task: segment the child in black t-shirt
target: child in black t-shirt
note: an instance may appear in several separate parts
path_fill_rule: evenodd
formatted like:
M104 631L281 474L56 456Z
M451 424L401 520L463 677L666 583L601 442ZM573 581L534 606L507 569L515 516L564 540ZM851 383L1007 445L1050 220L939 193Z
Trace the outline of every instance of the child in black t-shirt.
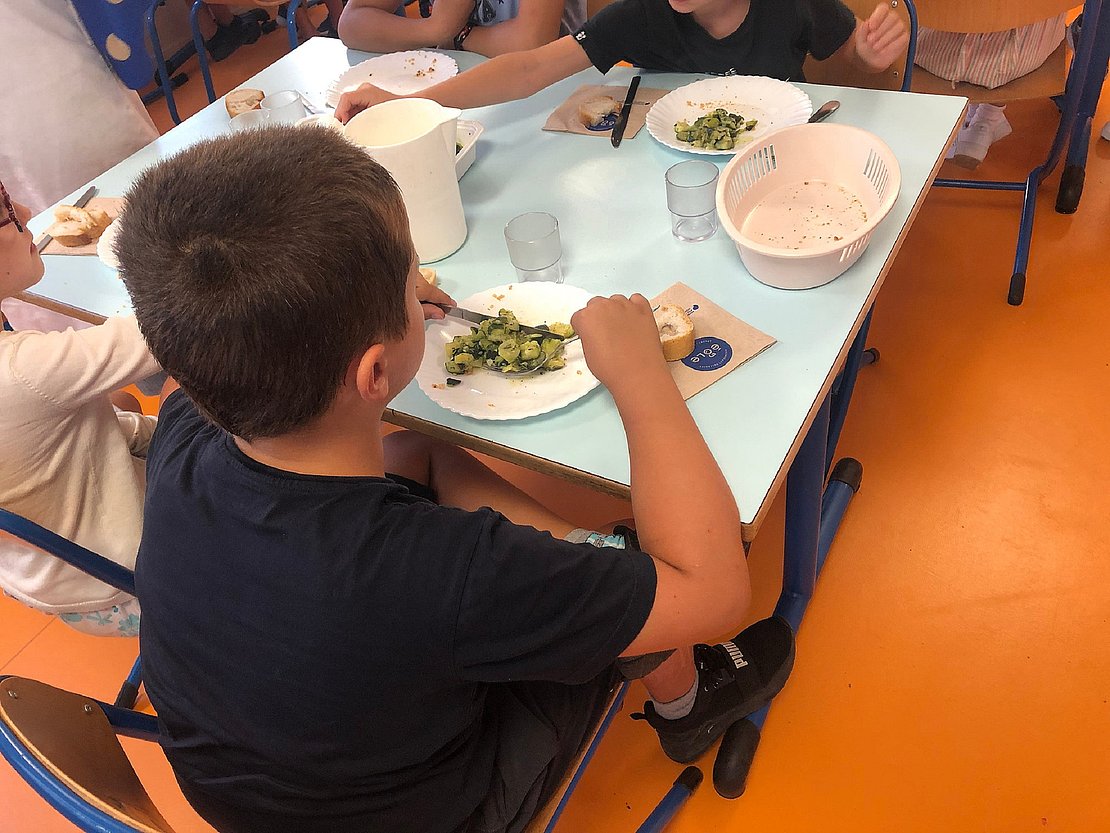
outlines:
M867 21L858 20L840 0L617 0L587 21L580 31L533 50L502 55L414 95L464 109L524 98L592 65L604 73L622 59L647 70L726 75L764 75L785 80L803 80L802 67L807 54L821 61L839 53L870 73L885 71L907 46L907 28L886 3L879 3ZM343 122L364 108L398 97L368 83L342 96L335 115Z
M424 322L452 300L421 279L399 190L383 168L335 132L302 128L273 128L204 141L143 173L132 188L117 245L122 276L151 351L183 388L166 397L148 459L148 502L135 576L144 614L141 645L147 689L163 728L163 746L188 799L221 831L519 831L553 791L594 726L617 673L643 678L651 697L644 713L669 757L685 762L700 756L735 720L765 704L783 684L793 663L793 633L781 618L757 622L724 645L689 645L737 625L746 612L750 594L736 502L665 366L650 305L642 296L596 298L573 317L590 368L612 394L629 439L633 507L642 551L627 532L601 548L580 542L586 535L503 480L463 450L405 432L382 437L382 411L415 375L425 349ZM282 170L313 170L312 177L282 177Z

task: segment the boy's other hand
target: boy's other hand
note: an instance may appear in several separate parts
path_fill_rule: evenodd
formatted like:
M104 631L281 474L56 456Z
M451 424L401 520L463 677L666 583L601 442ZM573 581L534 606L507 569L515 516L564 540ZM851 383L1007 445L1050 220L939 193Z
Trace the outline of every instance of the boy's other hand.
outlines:
M584 353L589 369L615 396L625 390L641 390L644 386L656 383L656 377L670 379L663 356L656 322L649 302L641 294L634 294L630 297L619 295L592 298L586 307L573 315L570 323L581 338Z
M377 104L383 103L400 97L365 82L354 90L343 93L341 96L335 112L335 117L344 124L361 111Z
M451 297L437 287L422 279L417 284L417 298L421 303L425 320L442 320L445 316L444 307L451 308L458 306Z
M905 50L908 44L909 36L908 30L903 22L887 3L880 3L868 20L859 22L854 33L856 55L863 67L873 72L880 72L888 68Z

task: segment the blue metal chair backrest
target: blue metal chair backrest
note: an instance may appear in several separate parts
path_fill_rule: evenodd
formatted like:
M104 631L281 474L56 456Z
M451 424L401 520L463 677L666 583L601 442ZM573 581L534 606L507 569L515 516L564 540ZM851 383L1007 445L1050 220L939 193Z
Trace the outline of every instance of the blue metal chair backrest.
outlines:
M144 31L145 17L151 6L151 0L71 0L93 43L113 70L129 89L138 90L150 84L155 70L146 47Z
M134 572L17 514L0 508L0 533L6 533L35 548L59 559L95 578L134 596L135 592ZM137 658L122 685L115 700L115 706L132 707L136 701L141 680L141 658Z
M32 546L64 561L91 576L131 595L135 595L134 572L47 529L19 515L4 509L0 509L0 531L6 532Z

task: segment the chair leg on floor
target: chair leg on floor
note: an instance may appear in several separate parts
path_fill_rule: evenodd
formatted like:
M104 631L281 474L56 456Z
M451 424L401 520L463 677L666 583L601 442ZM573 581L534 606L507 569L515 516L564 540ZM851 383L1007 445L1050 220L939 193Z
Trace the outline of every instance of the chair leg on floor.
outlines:
M139 688L142 682L141 657L136 659L130 672L121 687L114 701L114 705L121 708L132 709L136 703Z

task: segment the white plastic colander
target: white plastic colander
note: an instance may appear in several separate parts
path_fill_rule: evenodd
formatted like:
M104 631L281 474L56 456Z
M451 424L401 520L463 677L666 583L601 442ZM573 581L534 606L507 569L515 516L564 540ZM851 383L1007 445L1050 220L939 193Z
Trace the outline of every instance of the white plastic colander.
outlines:
M836 124L806 124L781 129L749 145L724 166L715 197L720 224L735 243L745 267L757 280L782 289L807 289L822 285L841 275L862 255L876 227L892 209L900 187L900 168L892 150L877 136L859 128Z

